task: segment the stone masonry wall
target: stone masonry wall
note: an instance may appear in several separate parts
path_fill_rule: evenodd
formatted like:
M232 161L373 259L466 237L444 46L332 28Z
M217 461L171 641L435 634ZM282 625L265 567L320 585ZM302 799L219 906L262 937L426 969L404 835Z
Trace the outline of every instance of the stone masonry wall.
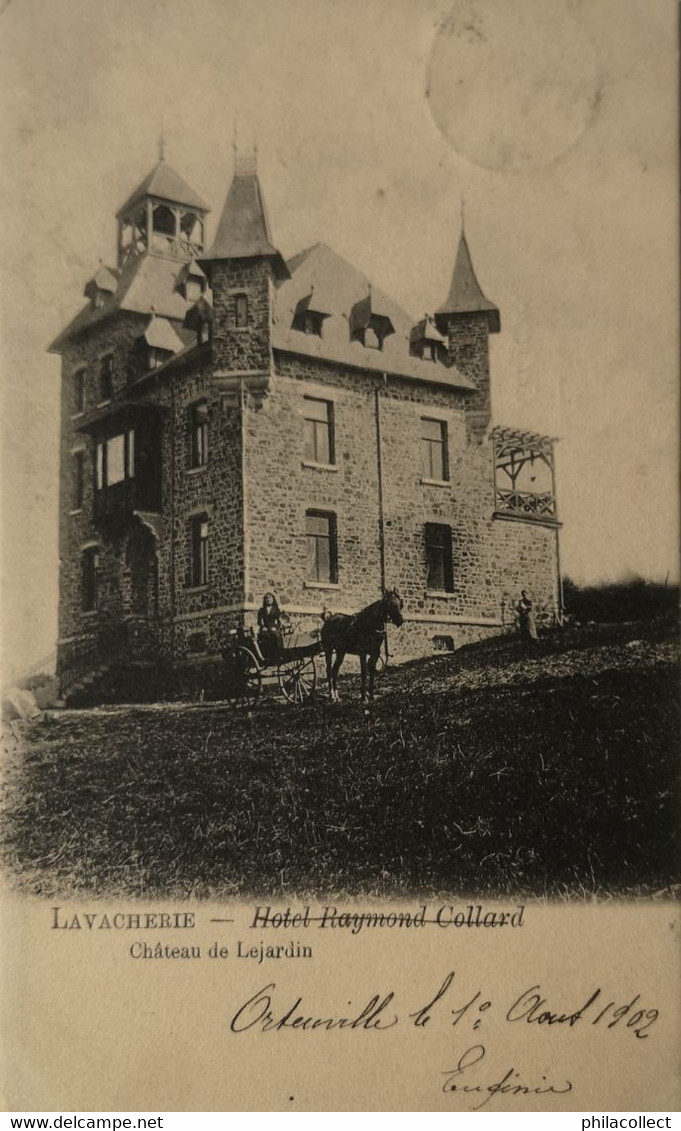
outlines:
M245 446L247 557L247 600L257 607L265 590L274 589L282 605L308 628L326 606L334 611L354 611L380 596L379 505L376 429L376 393L378 389L382 456L386 583L401 589L408 625L391 633L391 649L398 655L431 652L435 636L452 636L457 645L487 632L500 632L523 588L529 588L538 602L554 608L556 595L555 531L542 526L495 520L492 444L468 442L464 393L390 378L386 387L380 379L300 357L277 354L271 393L260 408L252 404L247 413ZM305 510L326 510L337 515L338 585L319 586L306 577ZM305 466L303 428L305 394L333 401L336 458L334 468ZM452 527L454 591L446 594L426 590L426 522L444 523ZM424 481L421 469L421 416L443 420L448 428L449 478L444 484Z
M529 589L538 604L554 610L557 603L556 533L551 527L494 518L494 476L492 443L471 432L470 393L374 375L277 351L268 397L224 396L215 383L211 352L222 349L219 339L145 384L144 397L162 406L162 521L148 519L156 544L158 616L152 640L158 656L174 661L219 652L229 629L242 622L253 623L264 592L271 589L303 630L318 627L321 610L354 611L381 596L380 517L377 428L381 436L385 581L399 588L405 600L405 626L390 633L390 650L396 657L432 653L436 637L451 638L456 646L486 634L504 631L523 587ZM100 356L114 352L114 393L125 387L129 351L145 319L122 315L71 349L65 358L62 401L61 570L60 637L64 639L94 631L97 625L130 619L130 579L126 571L126 544L141 520L134 518L113 538L93 524L94 486L92 440L77 431L81 418L74 419L73 374L84 363L88 371L87 411L95 406ZM338 579L335 584L316 585L307 575L306 510L332 511L337 521ZM335 461L331 467L306 464L304 448L305 395L333 402ZM446 593L427 590L425 523L446 523L452 530L454 591ZM448 476L443 483L423 480L421 417L444 421L447 430ZM190 585L190 520L201 513L209 522L209 579L205 586ZM99 612L82 612L81 549L92 542L99 546ZM205 467L191 468L191 406L203 401L208 409L208 460ZM73 446L85 451L84 497L81 512L71 515L74 486ZM238 364L251 370L262 361L259 343L254 352L239 355ZM478 355L472 348L467 355L470 376ZM270 287L267 267L260 281Z
M94 445L91 438L78 430L84 420L102 401L99 384L101 359L109 354L113 355L113 393L119 392L126 384L128 363L132 344L142 331L147 320L142 316L119 314L115 320L107 320L72 345L62 358L59 551L60 561L59 635L61 641L92 631L100 618L100 613L83 613L82 608L82 586L81 553L84 546L94 543L100 544L100 579L101 607L115 617L121 609L120 587L116 582L118 563L116 547L102 547L101 532L94 526ZM76 509L76 450L82 451L84 459L83 506ZM75 373L85 368L85 413L78 414L74 391Z
M210 270L214 312L212 346L214 373L268 371L270 366L270 307L271 269L266 261L247 259L213 263ZM246 295L248 303L248 318L246 327L236 327L236 297L241 294Z
M120 314L70 349L63 361L60 526L60 642L96 635L107 626L121 624L128 630L131 658L150 659L150 650L170 660L185 655L189 636L205 629L203 610L243 606L243 542L241 408L228 405L212 382L209 346L203 350L201 359L150 380L134 394L163 408L161 441L162 481L161 521L149 520L154 536L157 604L150 618L135 617L131 609L131 578L125 557L129 539L139 534L142 521L131 513L113 530L94 523L94 441L77 428L99 404L99 360L106 354L114 354L113 396L125 393L131 349L146 319ZM209 578L204 587L190 585L191 518L205 513L209 522ZM191 406L202 400L208 407L208 463L202 468L191 468ZM98 549L98 609L85 612L82 607L82 552L90 544ZM75 513L76 478L73 448L84 452L83 507ZM75 415L74 374L86 365L85 414ZM206 648L218 648L225 633L214 623Z
M210 362L206 359L199 369L178 369L165 395L170 402L171 417L164 431L164 514L169 516L172 498L173 520L166 523L162 591L168 594L162 609L175 627L165 647L178 659L192 649L191 637L206 635L204 651L218 651L227 629L235 620L235 610L241 611L244 598L244 568L242 462L242 408L221 395L212 381ZM208 583L197 588L190 583L191 518L204 513L209 521L208 561ZM208 411L207 440L208 459L205 467L191 467L191 407L198 402L206 403ZM217 618L204 616L208 609L218 611Z
M491 400L488 317L485 312L449 316L446 321L446 331L449 340L448 349L449 361L464 375L474 382L477 391L466 396L466 417L469 435L472 440L480 442L486 434L491 418Z

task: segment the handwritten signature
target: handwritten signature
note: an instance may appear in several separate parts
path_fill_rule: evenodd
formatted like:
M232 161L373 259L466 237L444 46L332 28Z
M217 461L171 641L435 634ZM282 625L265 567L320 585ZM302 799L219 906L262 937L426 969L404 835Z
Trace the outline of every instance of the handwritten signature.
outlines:
M520 1096L550 1094L564 1094L572 1091L572 1082L567 1079L557 1086L549 1081L545 1075L541 1077L543 1084L527 1084L523 1082L520 1072L513 1067L508 1068L504 1075L492 1083L471 1082L467 1077L463 1082L461 1077L468 1076L469 1070L480 1064L487 1054L484 1045L479 1044L467 1049L459 1059L456 1067L441 1074L447 1076L441 1090L445 1093L478 1094L484 1097L479 1103L475 1104L473 1110L480 1110L499 1096Z

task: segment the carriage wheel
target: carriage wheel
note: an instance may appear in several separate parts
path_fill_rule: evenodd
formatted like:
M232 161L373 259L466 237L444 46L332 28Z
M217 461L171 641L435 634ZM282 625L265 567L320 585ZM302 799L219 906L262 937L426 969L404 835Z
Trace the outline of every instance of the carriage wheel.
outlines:
M226 697L231 700L234 709L252 708L259 698L262 690L261 672L257 661L252 652L246 647L239 645L233 648L224 658L224 683Z
M317 682L317 671L314 657L308 656L299 660L289 661L278 665L277 675L279 688L284 697L291 703L302 703L311 698L315 691Z

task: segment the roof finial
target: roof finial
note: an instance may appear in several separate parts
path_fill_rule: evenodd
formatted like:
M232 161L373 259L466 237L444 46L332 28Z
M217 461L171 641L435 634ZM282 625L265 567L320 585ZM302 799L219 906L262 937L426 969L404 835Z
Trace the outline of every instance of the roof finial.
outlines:
M463 235L465 227L465 197L462 191L460 199L460 207L461 227L461 231Z
M162 121L161 130L158 143L159 149L159 161L164 161L165 159L166 142L165 129L165 122L163 117Z
M235 110L233 120L233 134L232 145L234 160L234 167L235 173L238 160L238 111Z

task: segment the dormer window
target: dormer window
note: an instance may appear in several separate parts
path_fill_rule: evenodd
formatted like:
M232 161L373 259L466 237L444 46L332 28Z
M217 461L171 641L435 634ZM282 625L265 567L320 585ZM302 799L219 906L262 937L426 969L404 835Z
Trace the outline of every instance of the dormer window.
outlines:
M102 265L93 278L89 280L84 289L84 295L90 299L92 309L97 309L102 307L107 297L115 293L117 289L118 283L117 277L107 268Z
M309 336L323 337L324 320L330 315L320 308L322 300L315 293L313 286L309 293L298 302L293 317L292 328Z
M441 351L446 347L447 339L438 329L433 317L426 314L422 320L414 326L410 334L410 352L412 356L418 357L425 361L436 362L440 359Z
M370 290L366 298L355 304L350 314L350 323L351 339L360 343L366 348L382 351L385 339L394 332L394 327L390 318L379 311L377 298Z
M207 285L206 277L200 266L194 261L183 266L178 275L177 280L177 289L189 303L196 304L202 297Z
M157 316L153 315L144 334L137 342L137 347L140 352L142 364L146 364L146 370L154 370L166 363L171 357L183 348L183 344L168 320Z

